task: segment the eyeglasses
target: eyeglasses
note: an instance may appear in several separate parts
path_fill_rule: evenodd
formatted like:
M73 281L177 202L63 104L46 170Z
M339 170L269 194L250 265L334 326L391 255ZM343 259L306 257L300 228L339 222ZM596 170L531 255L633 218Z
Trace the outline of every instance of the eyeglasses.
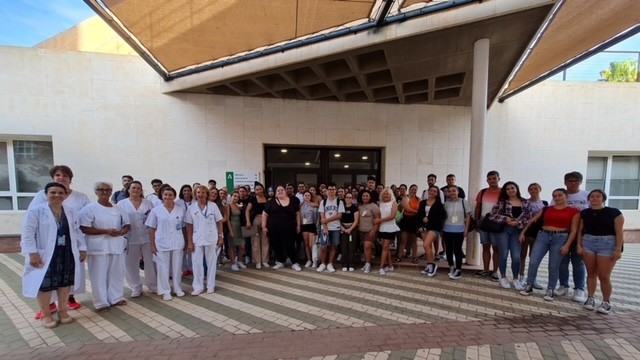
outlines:
M95 190L98 192L111 192L112 190L113 189L105 188L99 188Z

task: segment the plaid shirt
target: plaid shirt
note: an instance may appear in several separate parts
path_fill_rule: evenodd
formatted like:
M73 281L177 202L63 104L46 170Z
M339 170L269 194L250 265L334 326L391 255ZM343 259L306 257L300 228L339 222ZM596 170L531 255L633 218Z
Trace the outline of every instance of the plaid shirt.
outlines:
M490 220L500 223L505 223L509 218L513 218L512 210L513 206L509 200L499 200L494 206L489 216ZM533 216L531 207L528 200L522 200L522 212L518 218L517 216L518 225L518 229L523 229L531 219Z

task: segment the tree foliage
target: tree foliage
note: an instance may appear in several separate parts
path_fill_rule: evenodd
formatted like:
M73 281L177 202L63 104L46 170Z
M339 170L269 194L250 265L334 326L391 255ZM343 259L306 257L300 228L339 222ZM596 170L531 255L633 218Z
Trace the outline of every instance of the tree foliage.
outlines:
M601 80L608 82L634 82L638 81L638 61L636 60L627 59L622 61L614 61L610 63L609 69L604 70L600 72Z

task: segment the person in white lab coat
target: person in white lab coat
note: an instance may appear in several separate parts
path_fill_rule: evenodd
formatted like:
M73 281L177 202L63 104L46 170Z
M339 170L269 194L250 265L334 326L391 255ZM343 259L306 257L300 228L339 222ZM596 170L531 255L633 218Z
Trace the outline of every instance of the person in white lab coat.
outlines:
M131 298L139 297L142 294L143 286L140 275L139 264L141 255L144 263L144 274L145 284L149 290L155 293L157 290L157 277L155 265L153 261L150 246L149 232L145 224L148 216L154 206L151 202L143 197L143 188L141 182L137 181L132 181L129 185L129 198L119 201L117 205L129 218L131 230L126 236L128 242L127 251L125 256L126 278L127 282L132 290Z
M161 192L163 203L152 209L145 224L149 227L151 249L157 269L157 289L158 295L163 295L163 300L168 301L172 300L169 278L171 274L173 285L173 290L177 297L181 297L185 295L181 287L183 250L185 242L185 235L183 231L185 209L175 205L176 190L169 186L165 186Z
M124 236L130 231L130 219L121 209L110 202L110 198L113 190L112 184L105 182L98 182L93 186L98 200L84 207L81 211L80 229L87 235L88 267L92 290L93 303L95 310L99 312L107 310L111 306L121 306L127 304L124 298L125 252L127 241Z
M223 217L215 203L208 201L209 197L209 191L206 186L198 185L195 190L197 202L189 207L185 215L186 231L188 244L187 251L193 253L193 281L192 285L193 289L191 295L196 296L201 294L204 290L204 279L205 277L203 261L206 261L207 269L206 277L207 281L206 287L207 293L213 293L215 290L215 281L217 266L217 258L223 242L223 228L222 230Z
M53 328L58 324L51 315L50 306L52 291L56 292L60 302L59 322L65 324L74 321L67 312L67 303L71 287L77 293L84 292L83 267L82 261L86 259L86 246L83 235L79 229L79 217L75 209L63 203L66 197L67 189L64 185L52 182L46 185L44 192L47 198L47 202L33 207L27 211L22 228L21 245L22 252L25 256L25 269L22 284L24 297L37 298L40 309L43 315L41 319L44 327Z
M72 208L78 212L85 206L91 202L87 195L81 192L71 189L71 183L74 176L70 167L65 165L55 165L50 169L49 173L53 181L63 185L66 189L66 197L63 203L67 206ZM37 206L47 202L47 198L43 189L35 195L28 208L29 210ZM82 305L76 301L73 294L76 293L72 290L68 298L67 306L71 310L78 310ZM57 298L55 292L52 297L52 302L50 305L50 312L55 313L58 309L55 302ZM83 284L85 281L85 275L84 266L81 266L80 271L81 278L77 280ZM34 318L39 321L43 316L43 312L38 312Z

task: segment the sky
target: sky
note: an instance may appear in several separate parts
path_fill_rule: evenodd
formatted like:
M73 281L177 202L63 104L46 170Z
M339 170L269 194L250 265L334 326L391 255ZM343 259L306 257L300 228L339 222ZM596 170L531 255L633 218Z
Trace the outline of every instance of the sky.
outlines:
M0 45L31 47L73 26L96 14L81 0L0 0Z

